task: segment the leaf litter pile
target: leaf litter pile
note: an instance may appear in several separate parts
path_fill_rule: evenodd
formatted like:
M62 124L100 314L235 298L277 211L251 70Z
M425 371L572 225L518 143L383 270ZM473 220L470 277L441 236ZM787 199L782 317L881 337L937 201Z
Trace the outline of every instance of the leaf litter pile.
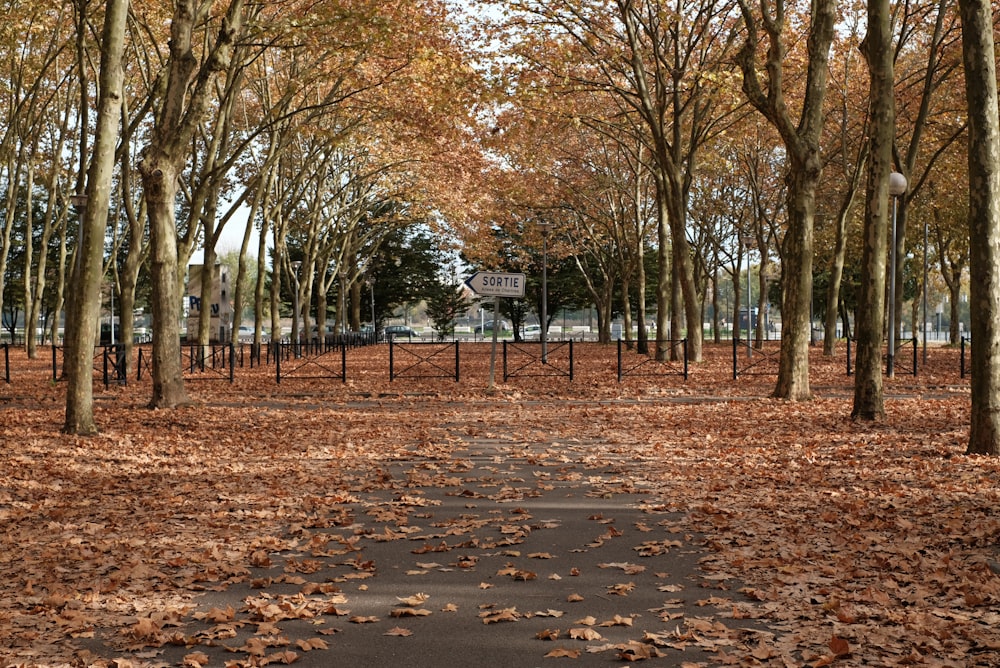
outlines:
M427 378L388 382L383 348L351 352L357 380L275 382L241 369L235 382L188 382L195 406L174 411L147 410L148 384L95 389L101 435L87 439L62 435L62 386L24 372L0 388L0 526L0 659L15 666L189 666L332 665L348 656L353 666L384 665L388 656L417 667L422 653L437 651L435 662L477 647L544 665L630 663L693 666L1000 666L1000 461L965 456L969 396L951 350L932 350L931 364L918 375L886 380L888 419L875 425L850 421L851 387L839 361L813 358L813 402L792 403L767 399L774 376L731 378L731 360L722 352L693 367L691 377L614 378L614 349L592 346L577 354L575 378L514 378L487 392L483 356L465 355L462 381Z

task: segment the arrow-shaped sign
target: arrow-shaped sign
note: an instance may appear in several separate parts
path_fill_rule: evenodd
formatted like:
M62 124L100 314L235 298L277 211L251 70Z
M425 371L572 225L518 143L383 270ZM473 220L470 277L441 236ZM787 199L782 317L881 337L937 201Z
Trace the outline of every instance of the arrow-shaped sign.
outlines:
M502 297L523 297L525 293L525 273L505 273L480 271L466 280L465 284L478 295Z

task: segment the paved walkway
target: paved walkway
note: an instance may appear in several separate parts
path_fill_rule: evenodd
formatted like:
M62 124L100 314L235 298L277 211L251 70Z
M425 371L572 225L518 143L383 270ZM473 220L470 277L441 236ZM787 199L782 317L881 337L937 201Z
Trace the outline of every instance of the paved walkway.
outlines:
M678 517L655 509L654 500L619 471L553 457L551 445L528 448L497 440L471 439L467 450L448 462L420 458L391 462L381 470L375 491L355 490L336 517L316 517L312 527L289 527L302 549L294 552L258 552L252 577L221 592L210 592L198 601L200 622L176 628L178 644L142 654L147 661L174 666L207 659L209 666L294 662L298 666L382 667L397 664L411 668L454 666L525 667L559 665L561 656L573 657L572 666L601 666L646 658L654 665L717 665L718 656L705 652L732 645L746 623L732 619L724 597L739 596L697 570L704 548L677 527Z

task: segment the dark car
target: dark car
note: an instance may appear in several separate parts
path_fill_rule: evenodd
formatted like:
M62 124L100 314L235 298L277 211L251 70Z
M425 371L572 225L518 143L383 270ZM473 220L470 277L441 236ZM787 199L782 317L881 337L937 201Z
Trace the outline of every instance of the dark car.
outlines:
M389 325L384 328L384 335L386 338L405 337L419 337L419 333L408 326L404 325Z
M486 332L492 332L494 328L494 320L488 320L483 325L475 326L475 333L479 334ZM507 332L512 330L509 323L503 320L499 320L497 327L498 332Z

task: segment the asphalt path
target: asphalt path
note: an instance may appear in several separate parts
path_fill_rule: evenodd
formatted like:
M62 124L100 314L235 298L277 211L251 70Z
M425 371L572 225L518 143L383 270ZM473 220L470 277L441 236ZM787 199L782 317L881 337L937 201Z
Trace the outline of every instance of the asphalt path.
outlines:
M470 439L459 456L446 462L415 456L387 463L373 479L349 494L337 515L315 519L314 526L289 526L301 549L258 552L250 578L197 598L195 618L172 630L177 642L140 656L152 665L231 666L270 665L433 668L444 666L528 667L557 665L604 666L640 660L651 665L719 665L719 652L763 630L731 617L734 582L717 580L698 568L706 551L699 537L682 530L679 516L665 511L648 491L628 478L627 468L552 456L551 443L528 447L498 440ZM90 650L102 654L96 641Z

